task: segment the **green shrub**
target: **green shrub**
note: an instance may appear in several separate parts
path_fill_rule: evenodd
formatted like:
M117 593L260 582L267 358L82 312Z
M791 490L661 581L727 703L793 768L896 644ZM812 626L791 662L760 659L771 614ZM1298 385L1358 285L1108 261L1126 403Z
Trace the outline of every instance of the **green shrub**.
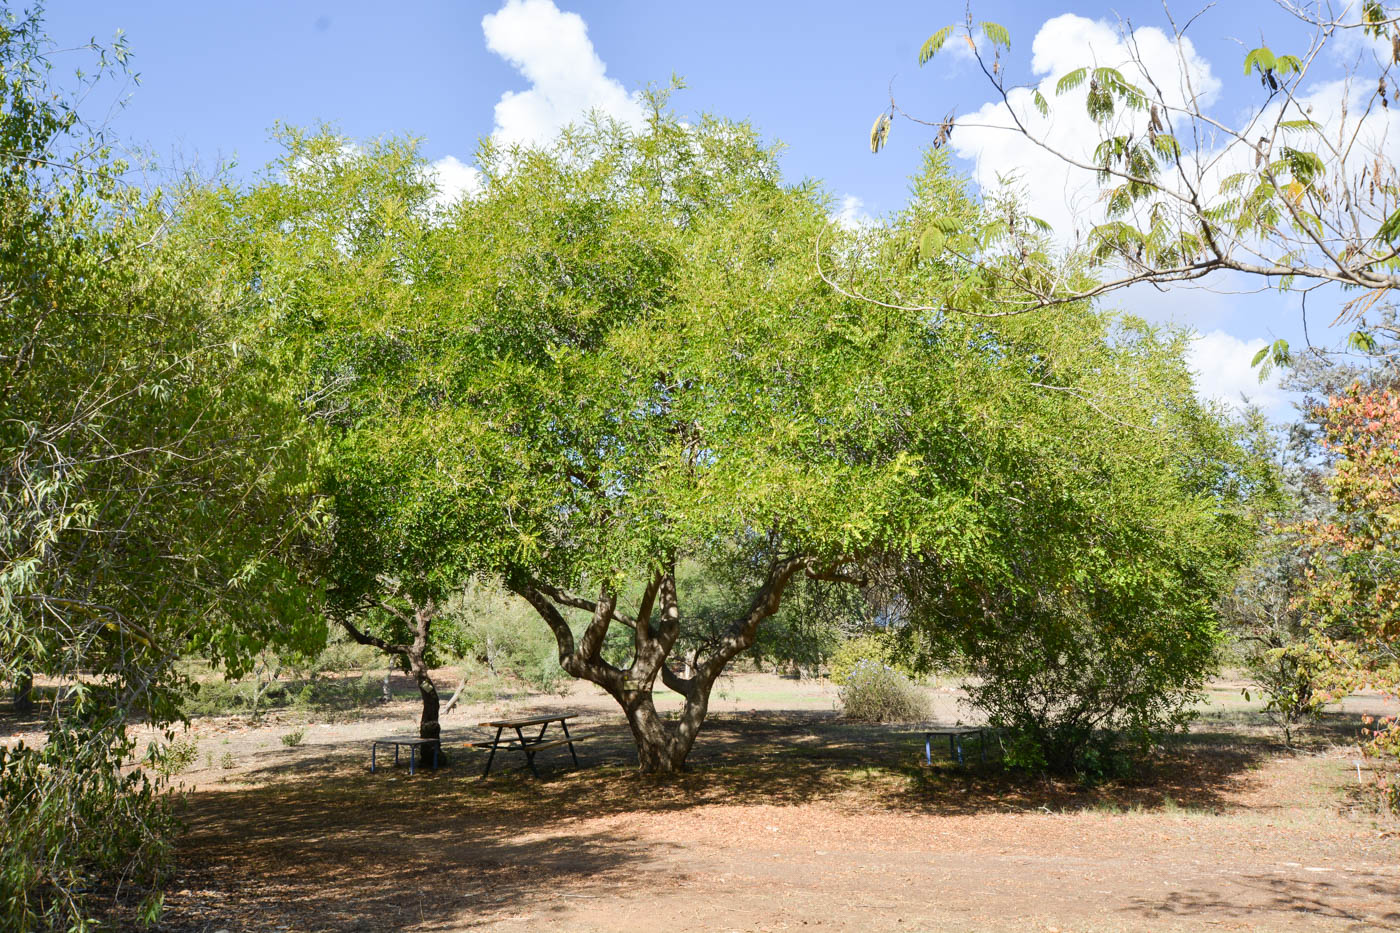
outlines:
M890 666L875 661L863 660L856 663L844 680L840 695L846 718L866 722L909 722L929 719L930 705L927 695L901 672Z
M470 680L484 679L483 688L494 696L505 681L515 679L534 691L555 692L570 679L558 665L558 647L553 635L530 606L490 578L477 578L449 601L444 614L442 645L462 659L464 672ZM470 699L477 685L473 683L467 695Z
M896 645L892 639L873 634L866 634L842 641L831 654L828 660L828 673L832 682L843 685L861 662L871 662L889 667L913 679L914 673L901 659Z
M191 736L170 740L164 747L152 746L148 756L156 771L166 779L182 773L196 760L198 752L198 740Z
M305 729L299 729L283 734L280 738L283 745L287 747L295 747L301 744L305 735Z
M0 746L0 928L11 930L88 928L80 918L89 914L95 878L120 878L139 889L159 889L171 861L174 820L159 779L153 781L144 769L125 769L135 745L120 727L80 733L69 729L53 730L43 746ZM144 903L141 912L152 919L159 903L158 895Z
M1053 611L1027 612L1001 632L993 621L987 621L968 661L974 677L966 685L969 704L985 712L990 724L1002 729L1008 765L1071 774L1090 779L1121 776L1129 769L1134 752L1143 752L1158 734L1183 726L1190 718L1215 657L1216 633L1208 609L1199 605L1174 608L1164 603L1136 611L1111 611L1097 617L1061 604Z
M366 673L356 677L317 677L307 680L272 681L249 678L237 680L212 680L199 683L183 703L184 714L192 716L243 715L258 716L270 710L293 709L309 712L343 711L364 708L376 704L380 695L379 679L373 674Z

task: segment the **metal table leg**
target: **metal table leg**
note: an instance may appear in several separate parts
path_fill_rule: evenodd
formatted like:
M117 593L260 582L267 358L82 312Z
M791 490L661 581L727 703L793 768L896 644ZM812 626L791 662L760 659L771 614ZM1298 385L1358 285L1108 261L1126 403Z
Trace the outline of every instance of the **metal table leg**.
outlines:
M496 752L499 745L501 735L504 727L497 727L497 731L494 739L492 743L491 748L485 768L481 776L482 779L489 775Z
M568 741L568 745L575 769L579 767L579 763L577 758L572 740L568 730L566 721L560 719L560 724L565 736Z
M536 778L540 777L534 763L534 753L524 739L522 730L516 726L517 735L526 758L529 769ZM537 745L542 739L545 727L549 724L545 723L541 730L540 736L534 741Z

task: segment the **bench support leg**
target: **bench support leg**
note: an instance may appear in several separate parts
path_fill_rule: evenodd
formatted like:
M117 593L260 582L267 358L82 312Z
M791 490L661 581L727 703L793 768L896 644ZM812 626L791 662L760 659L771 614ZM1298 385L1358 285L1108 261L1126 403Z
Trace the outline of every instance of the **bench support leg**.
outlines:
M376 769L376 761L377 743L372 743L371 760L371 773L375 773Z

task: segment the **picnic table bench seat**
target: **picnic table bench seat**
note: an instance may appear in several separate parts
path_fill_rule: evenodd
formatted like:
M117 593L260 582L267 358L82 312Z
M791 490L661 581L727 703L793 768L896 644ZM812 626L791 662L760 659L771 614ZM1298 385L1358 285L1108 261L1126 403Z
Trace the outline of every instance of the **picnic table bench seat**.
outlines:
M588 737L572 733L569 737L537 742L526 742L525 745L535 752L564 746L583 741ZM517 739L507 739L498 743L492 740L477 741L470 743L472 747L487 749L517 749L523 747Z
M964 765L963 738L973 735L977 735L980 757L984 765L986 761L986 742L989 734L996 735L1000 731L990 726L966 725L950 725L926 724L922 730L925 740L926 763L932 765L932 740L936 737L947 737L949 744L949 755L960 765Z
M376 753L379 746L393 746L396 766L399 761L400 747L408 747L410 751L409 771L412 776L415 772L415 757L421 759L424 749L431 745L433 749L433 767L438 768L440 740L424 738L416 735L403 735L399 736L387 736L373 739L371 743L371 773L375 773L377 765Z

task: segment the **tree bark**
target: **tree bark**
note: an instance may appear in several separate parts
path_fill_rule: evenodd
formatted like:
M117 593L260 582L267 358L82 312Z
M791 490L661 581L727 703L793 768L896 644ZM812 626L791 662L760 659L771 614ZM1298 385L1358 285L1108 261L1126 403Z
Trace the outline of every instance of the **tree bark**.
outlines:
M440 742L441 732L439 719L440 699L435 685L431 678L428 669L419 656L418 658L409 658L410 671L419 689L422 705L419 728L419 737L433 740L434 745L438 747L440 756ZM425 752L431 753L433 748L425 748Z
M666 662L680 635L680 615L673 564L653 577L643 594L635 619L618 612L615 595L605 585L594 602L521 574L507 580L511 589L531 603L556 636L561 667L573 676L599 685L617 700L626 717L637 751L639 770L649 774L671 774L682 771L705 719L713 685L733 658L754 644L760 623L777 611L788 582L799 570L829 580L828 574L816 574L811 557L792 557L774 562L744 616L734 620L706 658L696 657L685 664L686 677L672 671ZM600 656L609 626L616 620L634 632L634 658L627 670L615 667ZM669 721L656 711L652 694L658 676L666 687L686 698L678 719ZM576 639L558 606L587 610L593 616L582 636ZM653 622L653 613L659 600L660 610Z
M33 691L32 687L33 681L32 674L26 671L18 676L13 687L13 705L14 713L18 716L28 716L34 711Z

